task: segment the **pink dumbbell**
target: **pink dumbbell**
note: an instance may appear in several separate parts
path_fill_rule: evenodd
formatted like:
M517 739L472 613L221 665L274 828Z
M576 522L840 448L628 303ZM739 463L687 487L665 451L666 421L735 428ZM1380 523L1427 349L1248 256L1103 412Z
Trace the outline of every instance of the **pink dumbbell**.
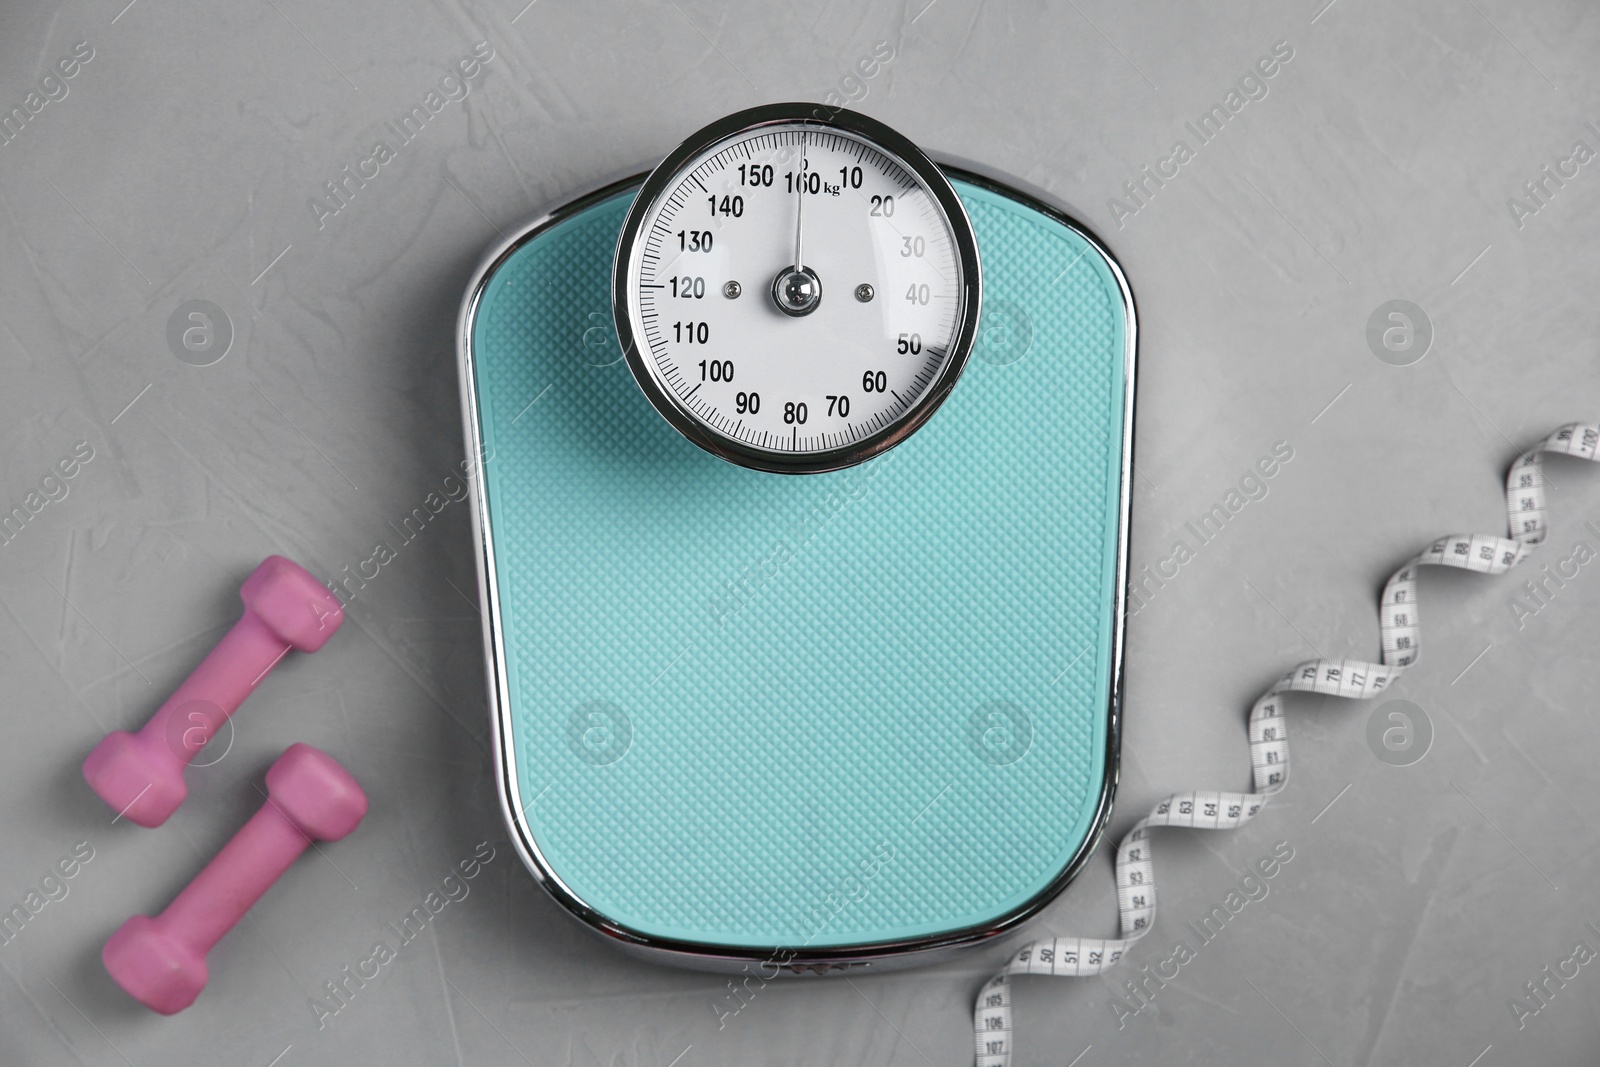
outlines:
M302 743L292 744L267 772L268 801L157 918L137 914L124 923L107 942L101 955L108 972L123 989L151 1010L170 1015L191 1005L207 982L206 954L314 840L336 841L356 829L368 808L367 797L352 776L326 753Z
M285 557L273 555L262 561L240 588L246 612L137 734L117 730L103 739L83 762L83 773L91 788L112 808L143 827L156 827L165 821L182 803L187 793L183 775L188 764L259 683L292 647L311 653L321 648L341 625L344 613L340 601L308 572Z

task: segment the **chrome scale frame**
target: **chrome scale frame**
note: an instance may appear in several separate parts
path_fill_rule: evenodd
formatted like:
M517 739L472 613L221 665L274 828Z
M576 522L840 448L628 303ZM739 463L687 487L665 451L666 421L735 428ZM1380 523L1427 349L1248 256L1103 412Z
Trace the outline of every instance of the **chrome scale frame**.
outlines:
M1127 319L1124 374L1125 389L1112 654L1107 700L1108 719L1105 775L1089 833L1069 863L1043 890L1019 907L984 924L916 938L839 947L731 946L660 938L619 924L585 902L547 863L529 825L511 750L514 724L510 701L492 530L488 524L482 473L471 479L471 518L483 619L488 690L493 710L492 752L502 812L516 853L547 892L584 926L627 953L649 962L730 974L756 964L764 977L881 971L934 964L1017 931L1063 891L1081 871L1105 834L1119 775L1137 344L1137 321L1133 293L1116 259L1096 236L1040 190L1020 187L1014 179L986 175L969 162L940 160L939 165L951 179L967 182L1024 204L1072 229L1103 257L1120 287ZM621 192L642 186L649 171L606 183L527 223L485 256L466 289L457 324L458 372L467 455L482 458L477 388L471 355L472 328L487 282L497 268L528 241L552 227Z

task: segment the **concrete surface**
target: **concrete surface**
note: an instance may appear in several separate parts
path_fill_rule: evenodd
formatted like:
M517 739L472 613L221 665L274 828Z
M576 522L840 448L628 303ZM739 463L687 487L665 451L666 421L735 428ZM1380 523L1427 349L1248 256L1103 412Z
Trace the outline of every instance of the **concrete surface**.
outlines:
M8 1064L563 1064L970 1063L970 1002L1009 944L925 972L770 986L730 1016L723 979L642 966L596 944L538 891L505 843L491 784L473 566L465 507L453 503L367 586L334 650L285 662L252 699L221 762L190 771L190 802L160 831L117 823L82 783L77 765L105 730L139 725L237 615L236 585L262 556L279 550L328 577L357 561L452 470L462 454L452 337L459 291L481 252L503 231L603 179L645 166L706 120L755 102L838 93L929 147L1017 175L1068 202L1120 255L1143 313L1133 567L1165 559L1182 531L1282 440L1295 458L1131 620L1119 834L1157 797L1178 787L1247 788L1244 711L1269 680L1301 657L1377 653L1375 591L1392 568L1434 535L1504 529L1501 478L1517 451L1560 423L1599 416L1600 163L1577 162L1575 141L1600 150L1600 8L1572 2L1036 3L713 4L551 0L367 3L9 3L0 18L0 107L24 109L0 160L0 503L40 505L0 549L0 654L6 685L0 765L0 906L46 901L0 950L0 1062ZM1511 606L1521 580L1430 574L1422 582L1427 650L1394 693L1423 709L1434 738L1421 761L1394 767L1367 747L1370 705L1297 697L1290 708L1296 780L1254 823L1236 834L1163 834L1156 843L1162 912L1127 969L1155 961L1281 840L1295 858L1141 1013L1118 1021L1117 979L1017 981L1018 1064L1574 1064L1594 1060L1600 967L1571 962L1577 942L1598 950L1600 827L1592 673L1600 582L1585 565L1535 612ZM357 835L299 863L212 955L212 982L193 1009L168 1020L144 1011L112 984L97 961L101 943L129 913L159 909L256 806L259 774L294 739L329 748L368 786L373 812ZM414 940L323 1024L310 1003L486 840L494 856ZM1562 459L1550 463L1555 534L1534 567L1600 542L1600 470ZM1102 857L1032 930L1108 936L1116 926L1109 858ZM1368 318L1391 299L1420 305L1434 333L1422 360L1395 367L1368 348ZM389 126L436 90L436 114L341 203L324 186L365 165ZM1205 144L1188 129L1237 87L1242 105ZM467 82L441 82L481 41L492 56ZM895 55L867 81L849 79L881 40ZM45 880L78 843L93 856L66 881ZM1148 165L1170 175L1134 201L1122 189ZM1242 81L1279 43L1293 54L1266 79ZM44 481L79 445L93 455L67 480Z

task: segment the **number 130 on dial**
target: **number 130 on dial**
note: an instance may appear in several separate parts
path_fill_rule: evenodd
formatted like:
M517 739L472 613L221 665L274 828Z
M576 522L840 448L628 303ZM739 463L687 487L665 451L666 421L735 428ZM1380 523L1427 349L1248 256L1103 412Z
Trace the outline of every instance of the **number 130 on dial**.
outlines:
M884 125L857 113L782 103L740 112L701 130L671 154L645 181L623 224L613 271L613 302L619 337L635 380L663 417L689 440L724 459L757 469L797 474L835 470L866 460L904 440L931 417L953 387L972 351L980 302L980 267L971 224L947 177L917 146Z

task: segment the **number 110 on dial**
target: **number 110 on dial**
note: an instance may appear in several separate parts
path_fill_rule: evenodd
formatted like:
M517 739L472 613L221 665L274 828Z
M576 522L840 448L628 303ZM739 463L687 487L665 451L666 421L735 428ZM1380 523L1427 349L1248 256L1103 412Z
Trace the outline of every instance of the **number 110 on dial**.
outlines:
M679 147L644 183L623 225L613 273L613 301L620 339L637 383L665 419L698 446L747 467L788 473L822 472L861 462L906 439L932 415L954 386L973 346L980 295L979 262L970 222L943 172L909 141L880 123L854 113L795 103L752 109L715 123Z

